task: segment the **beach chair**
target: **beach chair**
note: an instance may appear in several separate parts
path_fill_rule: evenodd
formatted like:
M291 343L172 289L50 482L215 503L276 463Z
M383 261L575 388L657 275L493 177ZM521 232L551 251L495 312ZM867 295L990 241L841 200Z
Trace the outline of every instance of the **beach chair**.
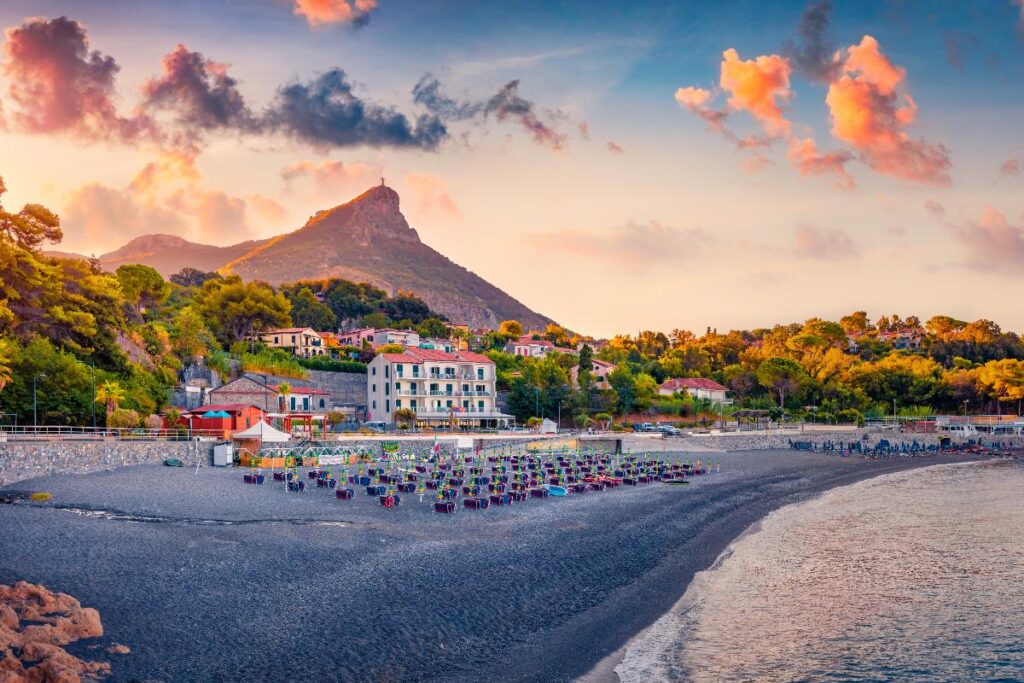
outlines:
M342 500L350 500L354 498L354 491L349 488L340 488L335 491L336 498Z
M434 511L439 513L452 514L455 512L455 503L448 501L440 501L434 503Z

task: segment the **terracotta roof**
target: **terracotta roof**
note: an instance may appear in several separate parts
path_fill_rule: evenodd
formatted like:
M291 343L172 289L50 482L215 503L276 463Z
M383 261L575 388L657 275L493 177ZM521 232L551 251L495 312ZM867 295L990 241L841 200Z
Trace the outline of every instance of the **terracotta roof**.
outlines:
M705 378L677 378L667 380L661 384L659 388L678 390L683 388L690 389L701 389L715 391L727 391L727 388L718 383L713 380Z
M288 334L309 331L314 333L317 333L311 329L313 328L306 327L301 328L284 328L263 332L261 336L265 336L275 334Z
M523 335L512 343L516 345L535 345L548 348L553 348L555 344L543 339L534 339L529 335Z
M450 362L455 363L464 362L494 364L492 360L484 355L468 351L454 351L450 353L435 349L426 349L415 347L407 347L404 351L397 353L385 353L380 355L392 362L418 364L425 361L438 362Z
M212 411L237 412L250 408L255 408L262 411L262 409L252 404L236 403L230 404L213 404L201 406L191 411L183 413L183 415L196 414L201 414Z

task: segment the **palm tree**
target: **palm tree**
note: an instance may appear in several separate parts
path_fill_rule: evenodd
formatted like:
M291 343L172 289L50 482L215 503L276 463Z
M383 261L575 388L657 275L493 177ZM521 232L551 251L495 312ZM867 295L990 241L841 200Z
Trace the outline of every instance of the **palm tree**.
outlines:
M111 380L106 380L96 390L96 402L104 404L108 418L113 411L118 409L120 401L124 400L125 397L123 388L115 381Z
M283 382L278 385L278 391L280 395L279 402L279 408L281 413L287 412L287 397L291 394L292 390L291 386L287 382Z

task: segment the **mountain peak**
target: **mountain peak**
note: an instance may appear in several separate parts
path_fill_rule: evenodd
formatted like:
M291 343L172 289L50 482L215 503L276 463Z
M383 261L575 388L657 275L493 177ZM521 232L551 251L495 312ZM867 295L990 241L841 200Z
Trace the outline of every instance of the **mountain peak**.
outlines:
M362 245L368 245L379 241L396 240L419 242L418 234L408 223L400 210L400 200L398 192L382 183L359 195L347 203L317 212L295 235L306 233L312 236L327 233L337 237L343 236Z

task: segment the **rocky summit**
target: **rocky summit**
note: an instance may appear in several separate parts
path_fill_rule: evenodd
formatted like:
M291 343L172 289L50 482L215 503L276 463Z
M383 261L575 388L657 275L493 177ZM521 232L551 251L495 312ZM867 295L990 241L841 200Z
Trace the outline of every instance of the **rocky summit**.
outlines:
M530 327L543 327L552 320L535 312L500 289L426 245L401 213L399 193L382 184L339 206L318 212L296 231L265 240L224 247L195 244L172 236L150 235L138 238L124 247L100 258L103 265L114 266L130 262L150 264L166 276L188 266L238 275L247 280L259 279L272 284L335 277L373 284L393 294L400 290L413 292L452 321L476 327L496 327L504 319L515 319ZM178 240L172 248L154 243L166 239Z

